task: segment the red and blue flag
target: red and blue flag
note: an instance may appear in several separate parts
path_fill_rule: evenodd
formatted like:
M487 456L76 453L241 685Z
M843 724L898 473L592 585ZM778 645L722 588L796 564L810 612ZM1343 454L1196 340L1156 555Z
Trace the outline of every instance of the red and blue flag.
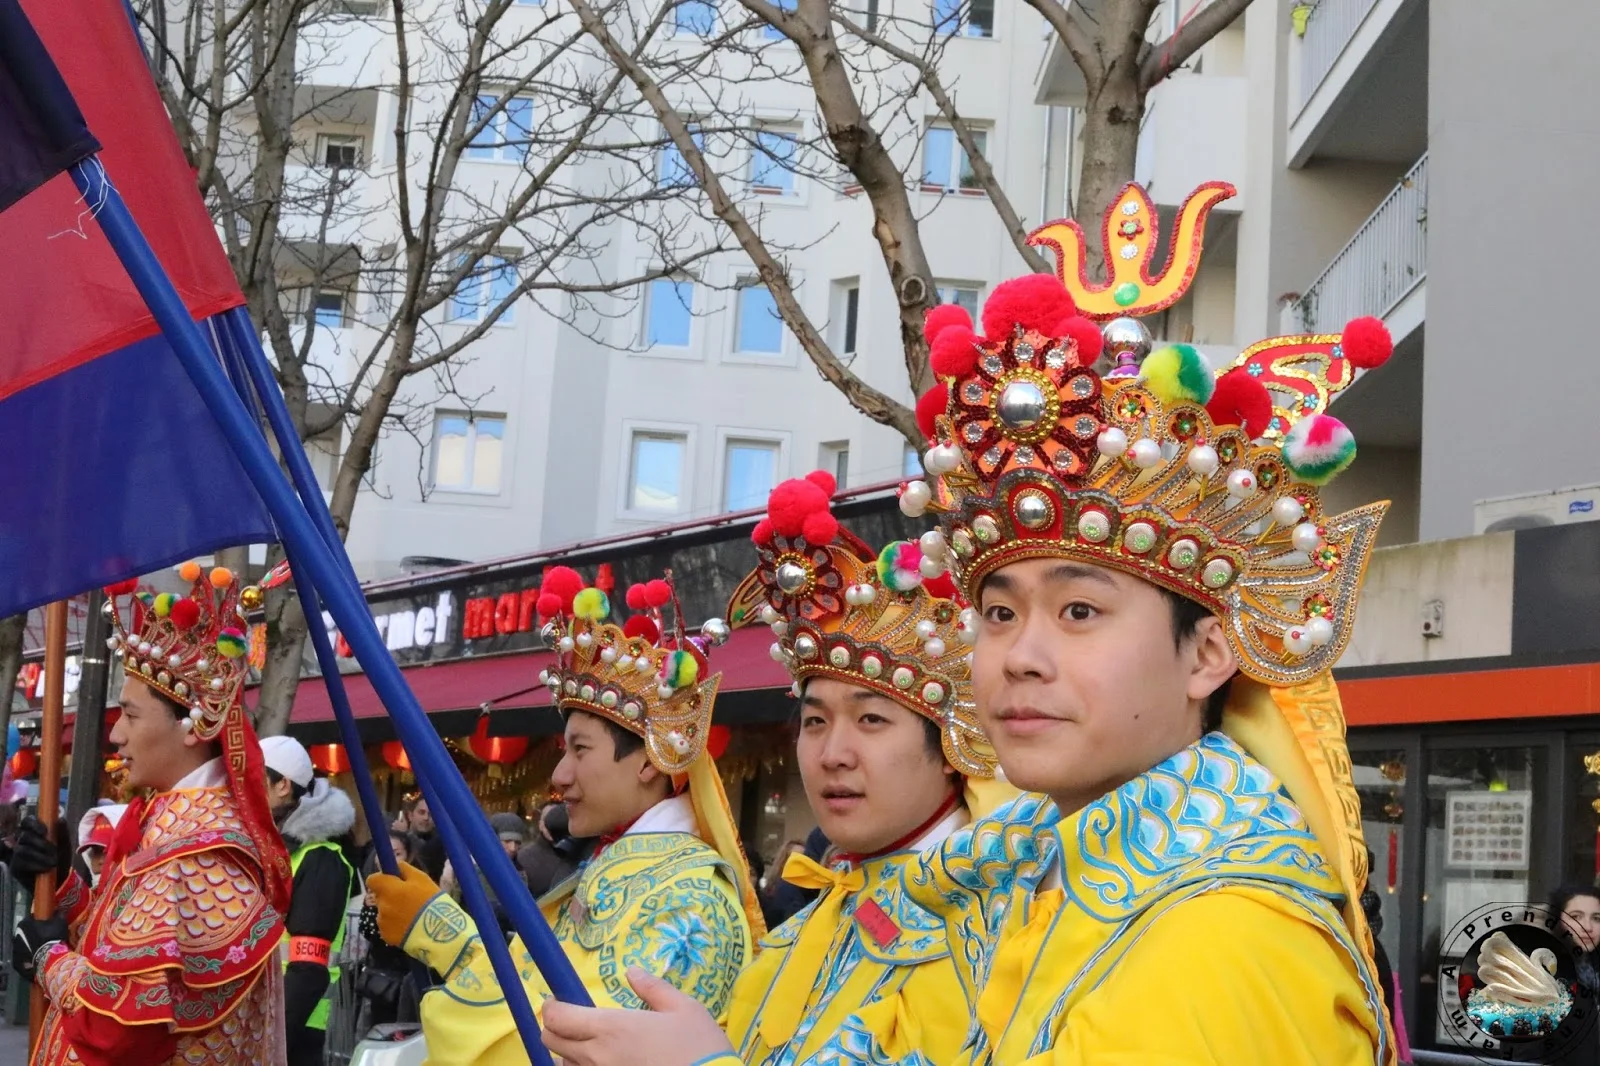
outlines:
M0 616L228 546L276 539L264 505L94 219L96 204L82 196L67 171L74 166L103 166L192 316L214 338L225 336L220 319L245 303L171 126L123 0L0 0Z

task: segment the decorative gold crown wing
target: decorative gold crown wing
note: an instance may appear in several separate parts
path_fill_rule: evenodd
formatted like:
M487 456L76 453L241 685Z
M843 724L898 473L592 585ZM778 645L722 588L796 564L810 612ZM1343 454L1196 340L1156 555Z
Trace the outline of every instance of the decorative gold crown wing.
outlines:
M1157 275L1151 272L1159 236L1159 215L1143 189L1133 182L1126 185L1103 217L1102 237L1108 281L1099 285L1088 280L1086 238L1076 220L1060 220L1046 224L1029 235L1028 244L1051 249L1056 257L1058 276L1070 293L1080 313L1097 321L1155 313L1176 303L1188 288L1200 260L1206 219L1214 206L1236 194L1236 188L1227 182L1209 182L1196 189L1179 209L1168 258Z

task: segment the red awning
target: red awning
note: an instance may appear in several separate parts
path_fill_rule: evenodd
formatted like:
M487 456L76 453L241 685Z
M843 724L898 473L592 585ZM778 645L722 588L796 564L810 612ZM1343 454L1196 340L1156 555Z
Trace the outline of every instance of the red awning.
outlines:
M550 706L549 690L538 682L539 672L554 661L553 652L539 651L418 665L401 670L425 713L476 710L487 702L498 710ZM770 657L771 633L765 626L737 630L726 644L712 651L712 667L723 675L722 692L788 688L791 679L785 668ZM313 677L299 683L291 722L299 724L333 721L333 711L322 679ZM366 674L344 675L345 686L356 718L384 717L386 713Z

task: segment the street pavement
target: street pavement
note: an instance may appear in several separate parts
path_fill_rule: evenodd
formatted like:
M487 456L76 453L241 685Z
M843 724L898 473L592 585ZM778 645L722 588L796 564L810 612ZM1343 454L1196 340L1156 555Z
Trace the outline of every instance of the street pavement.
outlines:
M26 1026L10 1026L0 1019L0 1066L24 1066L27 1057L28 1039L28 1030Z

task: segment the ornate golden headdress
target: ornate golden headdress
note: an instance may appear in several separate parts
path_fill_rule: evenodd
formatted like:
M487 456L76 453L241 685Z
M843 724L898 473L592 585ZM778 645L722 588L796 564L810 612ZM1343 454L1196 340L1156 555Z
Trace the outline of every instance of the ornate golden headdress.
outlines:
M192 585L189 595L138 593L136 579L106 587L107 601L102 609L114 628L106 644L123 662L125 673L189 709L182 726L201 740L217 742L240 817L262 865L268 897L280 914L287 914L293 873L289 858L271 815L262 753L242 701L249 668L244 609L260 606L260 589L240 586L230 570L219 566L206 571L194 560L178 567L179 576ZM131 601L131 626L124 626L119 601L126 595Z
M131 627L124 627L118 599L135 591L136 581L106 588L108 598L102 609L114 628L106 644L124 663L124 670L189 710L184 725L204 740L214 740L222 729L229 711L238 706L249 673L247 638L241 600L260 594L253 588L241 588L228 568L216 567L207 572L193 560L178 567L179 576L193 585L189 595L138 593L131 595Z
M726 639L728 627L717 619L708 619L697 636L687 635L670 576L630 587L625 600L639 612L620 627L607 621L612 609L606 592L586 586L579 574L567 567L551 567L544 576L537 608L546 621L542 634L557 650L557 665L541 672L540 681L549 687L560 710L582 710L605 718L643 738L650 763L666 775L684 774L705 750L720 676L709 673L709 647ZM670 604L673 609L673 631L666 633L663 609Z
M1130 184L1108 212L1105 230L1108 263L1142 262L1137 281L1114 269L1113 285L1093 289L1060 258L1059 278L1036 274L998 285L985 304L981 338L960 309L942 305L929 315L930 361L941 382L918 406L932 444L923 462L930 478L903 486L900 505L910 515L937 512L950 550L942 559L971 598L987 574L1020 558L1067 557L1124 570L1201 603L1223 619L1241 671L1271 686L1300 683L1329 669L1350 639L1357 593L1386 503L1332 516L1323 514L1318 489L1353 461L1356 446L1346 426L1323 412L1330 398L1353 379L1353 369L1380 364L1392 348L1386 329L1373 318L1353 321L1343 336L1288 336L1254 345L1219 376L1189 344L1152 350L1148 332L1134 317L1116 317L1101 330L1076 308L1089 305L1097 318L1159 310L1181 297L1200 255L1202 211L1184 205L1167 268L1156 278L1147 271L1158 223L1144 191ZM1047 225L1032 238L1059 250L1083 247L1075 222ZM1233 190L1206 186L1191 202L1208 206ZM1095 368L1104 346L1116 366L1104 375Z
M788 668L798 688L810 677L830 677L880 693L939 725L945 757L953 768L970 777L993 777L994 757L974 715L967 655L973 632L970 608L963 611L944 567L924 558L923 546L942 549L943 535L933 530L919 542L896 541L877 554L835 520L828 505L836 483L822 471L778 485L770 494L768 514L752 534L761 562L733 593L727 615L734 628L759 621L769 624L777 637L772 656Z

